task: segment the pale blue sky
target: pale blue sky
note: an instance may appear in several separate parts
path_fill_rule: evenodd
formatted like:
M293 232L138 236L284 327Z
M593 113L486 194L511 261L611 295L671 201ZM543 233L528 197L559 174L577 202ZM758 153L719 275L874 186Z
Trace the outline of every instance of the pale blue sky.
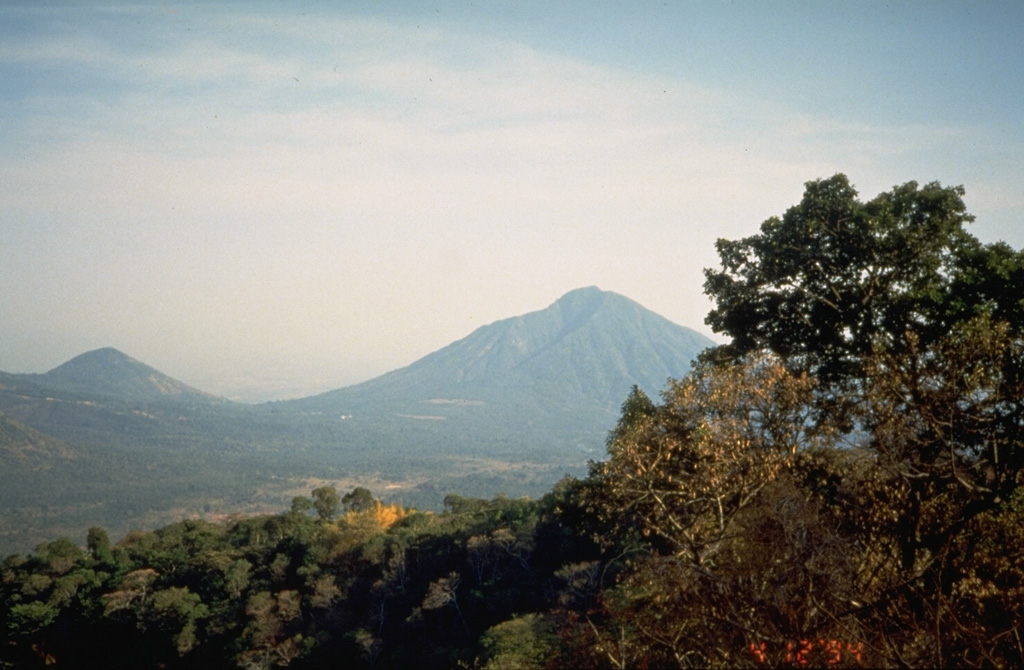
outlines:
M763 220L798 202L805 181L845 171L866 199L908 180L964 185L978 238L1024 247L1024 119L1024 3L880 2L472 2L368 2L155 4L3 3L0 11L0 371L44 371L87 349L111 345L203 390L244 398L310 393L355 382L400 367L492 321L545 307L570 289L592 284L621 293L675 321L705 332L701 268L715 265L714 239L752 235Z

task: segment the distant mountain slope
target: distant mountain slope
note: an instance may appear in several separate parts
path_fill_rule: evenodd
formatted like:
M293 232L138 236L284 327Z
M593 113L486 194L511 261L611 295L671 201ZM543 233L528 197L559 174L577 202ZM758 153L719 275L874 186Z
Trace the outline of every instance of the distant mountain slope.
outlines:
M298 409L342 412L405 413L411 416L443 418L474 412L486 415L498 425L507 428L519 422L544 423L544 418L560 417L572 424L608 429L633 384L656 396L670 378L687 374L692 360L713 341L694 331L673 323L619 294L588 287L569 292L546 309L484 325L465 338L400 369L367 382L281 405Z
M22 376L41 386L68 392L107 396L136 401L163 399L206 401L217 400L213 396L180 382L139 361L113 348L108 347L86 352L43 374Z
M5 471L15 465L23 467L49 468L57 461L76 458L75 451L62 441L40 432L0 412L0 462L5 463Z
M0 555L59 534L80 534L96 523L121 532L191 514L233 511L279 499L282 506L314 482L337 482L340 487L373 486L375 492L425 509L436 508L448 493L480 497L542 495L567 473L582 475L588 460L602 457L607 436L633 383L656 395L670 378L687 374L692 359L712 342L691 330L672 323L620 295L589 287L568 293L546 309L492 323L406 367L358 385L299 400L252 406L215 399L111 348L85 353L44 374L0 374L0 541Z

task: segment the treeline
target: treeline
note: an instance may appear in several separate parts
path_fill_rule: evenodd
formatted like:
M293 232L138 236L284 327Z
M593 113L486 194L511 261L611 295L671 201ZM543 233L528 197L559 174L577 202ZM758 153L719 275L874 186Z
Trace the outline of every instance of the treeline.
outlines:
M560 560L596 556L593 545L554 521L554 494L542 501L448 497L444 514L422 513L373 500L364 488L339 499L333 489L320 488L311 499L297 498L289 512L216 524L198 520L183 521L149 533L132 533L113 545L101 528L90 528L86 550L65 539L40 546L32 557L9 556L2 565L3 641L0 656L11 668L55 663L60 667L411 667L448 668L508 655L504 647L515 648L515 666L552 657L545 616L516 617L518 613L547 612L558 602ZM336 517L340 500L345 500L346 513Z
M446 498L444 513L432 514L381 503L363 488L342 496L328 486L296 499L287 513L215 524L190 520L112 543L101 528L90 530L84 550L67 539L41 545L33 556L8 556L0 574L1 659L13 667L52 663L70 667L654 668L659 667L1022 667L1024 658L1024 254L1000 243L986 246L967 233L962 189L909 183L862 203L844 175L808 183L803 200L750 238L717 243L723 267L707 271L706 292L717 302L707 321L732 342L707 352L687 377L671 381L658 402L634 388L607 443L608 456L580 479L567 478L540 500Z

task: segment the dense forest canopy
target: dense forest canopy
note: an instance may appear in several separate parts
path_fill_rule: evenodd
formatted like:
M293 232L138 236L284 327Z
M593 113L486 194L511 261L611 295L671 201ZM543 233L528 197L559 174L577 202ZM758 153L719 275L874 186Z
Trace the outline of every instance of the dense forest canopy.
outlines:
M215 523L193 519L112 542L102 528L90 529L84 549L66 538L43 544L30 556L10 555L0 567L0 666L117 667L473 667L477 668L838 666L1017 667L1024 665L1024 496L1021 492L1024 462L1024 253L970 236L962 189L910 182L863 203L844 175L808 183L802 201L746 239L718 241L721 268L706 270L706 291L716 301L707 323L732 341L707 352L686 378L671 381L658 402L634 388L608 441L608 459L591 465L588 477L564 480L541 500L446 498L444 513L432 514L380 503L363 487L341 495L331 487L319 487L281 514Z

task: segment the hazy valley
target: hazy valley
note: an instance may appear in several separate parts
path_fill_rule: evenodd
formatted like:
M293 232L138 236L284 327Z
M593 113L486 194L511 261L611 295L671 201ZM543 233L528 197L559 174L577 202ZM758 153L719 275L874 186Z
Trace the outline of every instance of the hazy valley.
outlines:
M6 511L0 523L0 554L31 549L37 542L63 534L78 540L89 526L102 525L118 536L132 528L148 528L185 517L280 511L292 497L324 482L345 490L364 485L382 498L426 509L437 508L448 492L481 497L541 495L566 474L582 474L588 460L602 458L606 436L633 384L655 398L669 377L683 376L698 353L712 342L701 335L660 317L627 298L591 287L570 292L546 309L492 323L410 365L361 384L297 400L250 405L219 398L182 383L116 350L89 351L44 374L0 374L0 500Z

